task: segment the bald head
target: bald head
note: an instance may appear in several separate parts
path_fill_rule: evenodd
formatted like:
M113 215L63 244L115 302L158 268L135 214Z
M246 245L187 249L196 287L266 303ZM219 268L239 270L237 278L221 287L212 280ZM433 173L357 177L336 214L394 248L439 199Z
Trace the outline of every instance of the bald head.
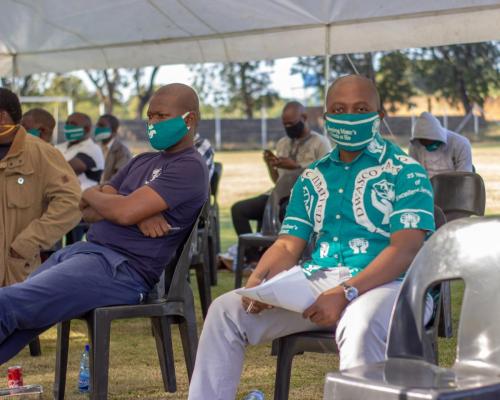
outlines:
M70 115L69 115L66 121L67 126L68 125L72 125L80 127L84 129L85 135L83 139L80 140L84 140L90 137L92 125L92 121L90 117L86 114L78 112L76 112Z
M184 116L185 123L189 128L191 135L194 135L200 117L198 96L194 89L184 84L175 83L163 86L155 92L150 101L147 114L149 123L154 124L162 121L180 116Z
M169 102L173 108L174 106L182 115L186 112L195 112L199 119L199 99L195 90L187 85L179 83L174 83L163 86L154 93L153 97L170 98Z
M51 142L52 137L52 133L54 129L55 125L55 120L51 114L47 111L43 109L39 108L35 108L26 112L23 116L21 121L21 125L27 130L38 130L40 133L40 138L47 142Z
M78 112L76 112L68 116L66 123L70 125L75 125L81 127L82 127L87 131L88 128L89 132L92 125L92 123L91 118L86 114Z
M381 111L381 106L378 91L373 81L361 75L348 75L339 78L332 83L327 92L326 107L328 113L365 113Z
M300 102L296 101L291 101L286 104L283 109L282 116L282 122L284 126L288 136L292 138L301 138L307 135L310 131L307 123L307 115L305 107Z
M305 114L306 112L305 107L300 102L296 101L291 101L287 103L286 104L283 109L283 113L288 112L294 112L300 114Z

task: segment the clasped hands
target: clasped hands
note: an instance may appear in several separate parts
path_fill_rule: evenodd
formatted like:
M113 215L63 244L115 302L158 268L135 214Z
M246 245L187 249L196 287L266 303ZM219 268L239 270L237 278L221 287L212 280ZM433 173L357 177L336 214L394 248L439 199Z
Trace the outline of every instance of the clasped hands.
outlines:
M264 151L264 160L269 166L273 168L292 169L300 168L300 164L290 158L284 157L278 157L270 151Z

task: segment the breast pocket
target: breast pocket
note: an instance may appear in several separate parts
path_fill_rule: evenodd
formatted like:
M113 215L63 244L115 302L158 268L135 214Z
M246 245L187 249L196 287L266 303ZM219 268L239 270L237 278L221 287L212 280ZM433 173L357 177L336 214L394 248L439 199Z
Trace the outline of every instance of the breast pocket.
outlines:
M7 199L7 204L8 208L18 208L22 209L32 207L37 197L37 184L33 172L29 173L15 173L7 177L6 176Z

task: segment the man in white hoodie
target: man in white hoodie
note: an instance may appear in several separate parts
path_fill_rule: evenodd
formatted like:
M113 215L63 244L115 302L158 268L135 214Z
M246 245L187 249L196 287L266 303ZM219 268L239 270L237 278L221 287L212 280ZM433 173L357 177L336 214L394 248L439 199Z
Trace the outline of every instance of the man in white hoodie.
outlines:
M464 136L443 128L438 119L428 112L423 112L417 120L415 126L412 136L409 148L409 155L418 161L427 171L430 177L440 173L456 171L473 172L471 149L470 142Z

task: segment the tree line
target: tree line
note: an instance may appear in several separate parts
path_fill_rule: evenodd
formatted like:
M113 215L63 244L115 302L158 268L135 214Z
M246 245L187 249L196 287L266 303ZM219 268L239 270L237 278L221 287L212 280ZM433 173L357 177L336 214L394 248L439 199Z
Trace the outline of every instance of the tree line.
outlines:
M470 111L475 103L482 107L488 97L498 95L500 87L500 42L477 43L392 51L331 56L329 80L357 71L373 79L379 89L382 103L386 111L395 112L402 107L413 108L412 98L418 95L427 97L429 106L432 98L443 99L455 106L460 104L466 112ZM69 95L77 102L88 102L94 105L99 103L104 105L105 112L115 112L117 107L127 103L128 116L139 119L144 117L144 109L156 87L156 80L160 66L149 68L92 70L84 72L93 86L93 90L88 89L80 78L72 74L41 74L24 77L16 83L20 95ZM205 107L219 107L223 114L236 113L252 119L261 107L271 107L281 100L278 94L271 86L274 61L249 61L251 62L202 64L188 66L194 78L192 84L198 91ZM290 72L300 76L310 95L307 103L317 105L322 104L325 93L325 57L298 57ZM9 79L1 78L0 84L7 87L11 84ZM124 93L128 93L130 98L124 99Z

